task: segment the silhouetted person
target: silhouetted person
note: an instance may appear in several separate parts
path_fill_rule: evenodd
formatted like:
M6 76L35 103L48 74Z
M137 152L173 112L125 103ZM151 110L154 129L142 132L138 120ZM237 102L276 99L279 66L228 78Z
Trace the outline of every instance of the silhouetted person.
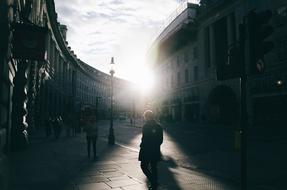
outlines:
M60 136L62 128L62 121L61 116L56 116L53 121L52 123L53 125L53 129L55 137L55 139L58 139Z
M45 119L45 130L47 139L49 136L50 138L50 136L52 132L52 125L51 127L52 123L51 124L52 120L51 117L49 117Z
M57 119L59 125L57 126L59 126L58 131L58 137L61 136L62 131L64 124L62 117L62 116L59 115Z
M162 128L155 120L153 112L149 110L146 110L143 115L145 120L145 123L142 129L142 137L140 147L139 157L139 161L141 161L141 168L143 172L147 177L151 185L151 190L156 190L158 185L157 168L157 163L161 160L161 156L160 147L163 141L163 132Z
M66 116L66 122L65 120L66 126L66 135L67 137L74 136L75 136L74 125L72 114L68 114L67 118Z
M93 147L93 157L95 161L97 158L96 148L96 144L98 133L98 128L95 121L96 121L96 119L94 115L93 117L89 111L87 111L87 116L84 123L84 130L86 134L87 143L87 147L88 157L89 159L91 155L91 143Z

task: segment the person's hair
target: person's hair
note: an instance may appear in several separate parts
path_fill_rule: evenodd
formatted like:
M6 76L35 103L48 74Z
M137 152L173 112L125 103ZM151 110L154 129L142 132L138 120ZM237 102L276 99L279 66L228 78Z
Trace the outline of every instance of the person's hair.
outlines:
M154 113L150 110L146 110L143 114L144 119L148 121L149 120L153 120L154 118Z

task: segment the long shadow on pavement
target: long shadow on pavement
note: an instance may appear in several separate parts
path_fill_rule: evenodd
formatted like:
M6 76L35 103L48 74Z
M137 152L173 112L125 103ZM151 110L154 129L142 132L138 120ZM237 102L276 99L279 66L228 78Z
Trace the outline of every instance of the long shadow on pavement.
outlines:
M184 126L186 127L180 126L169 126L165 128L166 138L170 141L174 142L175 150L167 150L167 156L172 156L177 164L182 167L191 169L207 175L208 176L215 176L214 180L220 181L228 186L221 188L228 189L229 184L235 188L239 188L240 172L240 157L239 152L234 151L234 140L233 131L227 128L217 128L203 127L203 128L191 126ZM177 157L178 154L185 155L184 157ZM167 147L164 147L166 151Z
M110 146L107 145L107 142L102 139L100 140L105 143L101 145L106 147L99 154L99 158L95 161L89 161L85 163L80 171L76 175L72 177L66 189L88 190L93 189L101 190L108 189L115 189L120 188L124 190L144 190L148 189L148 185L145 177L140 168L140 163L137 158L138 158L138 152L127 148L122 147L118 145ZM179 190L181 189L178 185L173 175L170 171L166 164L159 164L159 182L161 186L159 190L163 189L168 190Z

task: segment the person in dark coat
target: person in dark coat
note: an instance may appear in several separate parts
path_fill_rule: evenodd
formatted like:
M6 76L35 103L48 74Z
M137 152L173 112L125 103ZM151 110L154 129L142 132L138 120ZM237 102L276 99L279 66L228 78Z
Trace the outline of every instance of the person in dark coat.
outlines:
M142 129L142 137L140 147L139 157L139 161L141 161L141 168L143 172L147 177L151 185L150 189L155 190L156 190L158 185L157 168L157 163L161 160L161 156L160 147L163 141L163 132L162 128L160 124L156 122L153 112L149 110L146 110L143 115L145 120L145 123Z
M96 160L97 159L96 144L97 139L98 135L98 127L96 123L96 116L92 114L92 113L90 109L86 109L85 112L86 115L85 124L83 125L85 133L86 133L87 145L88 158L90 158L91 146L91 145L93 146L94 160Z
M46 136L47 138L51 136L52 130L52 125L51 127L52 123L51 125L52 120L51 117L49 117L45 119L45 128Z

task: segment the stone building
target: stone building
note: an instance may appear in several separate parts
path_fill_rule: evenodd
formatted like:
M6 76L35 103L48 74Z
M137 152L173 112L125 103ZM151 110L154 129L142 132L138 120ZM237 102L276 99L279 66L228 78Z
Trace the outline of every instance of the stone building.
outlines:
M73 114L74 123L75 127L79 128L79 118L82 105L90 105L96 107L103 117L108 114L110 103L109 103L111 84L109 75L91 67L81 61L71 49L66 41L67 27L58 23L54 0L0 0L0 189L7 189L7 159L11 150L17 150L28 146L29 136L35 132L44 128L46 119L59 115L65 120L69 114ZM121 79L114 78L116 91L123 93L125 88L131 84ZM119 104L117 109L120 111L125 108Z
M171 21L162 31L153 44L148 54L148 58L156 73L158 84L159 84L154 106L161 112L161 117L174 121L210 122L221 123L237 123L239 118L240 104L240 81L239 77L225 80L218 80L218 65L228 61L227 53L231 47L239 43L239 25L250 10L255 8L258 12L270 9L273 13L271 24L275 29L270 39L275 43L275 48L265 56L265 72L259 75L251 75L249 71L249 65L246 65L248 79L247 102L250 121L255 124L261 124L267 121L272 122L282 123L283 115L287 113L286 106L286 60L283 52L287 50L284 47L286 35L286 2L282 1L270 1L266 0L262 1L220 0L206 0L198 4L184 3Z

